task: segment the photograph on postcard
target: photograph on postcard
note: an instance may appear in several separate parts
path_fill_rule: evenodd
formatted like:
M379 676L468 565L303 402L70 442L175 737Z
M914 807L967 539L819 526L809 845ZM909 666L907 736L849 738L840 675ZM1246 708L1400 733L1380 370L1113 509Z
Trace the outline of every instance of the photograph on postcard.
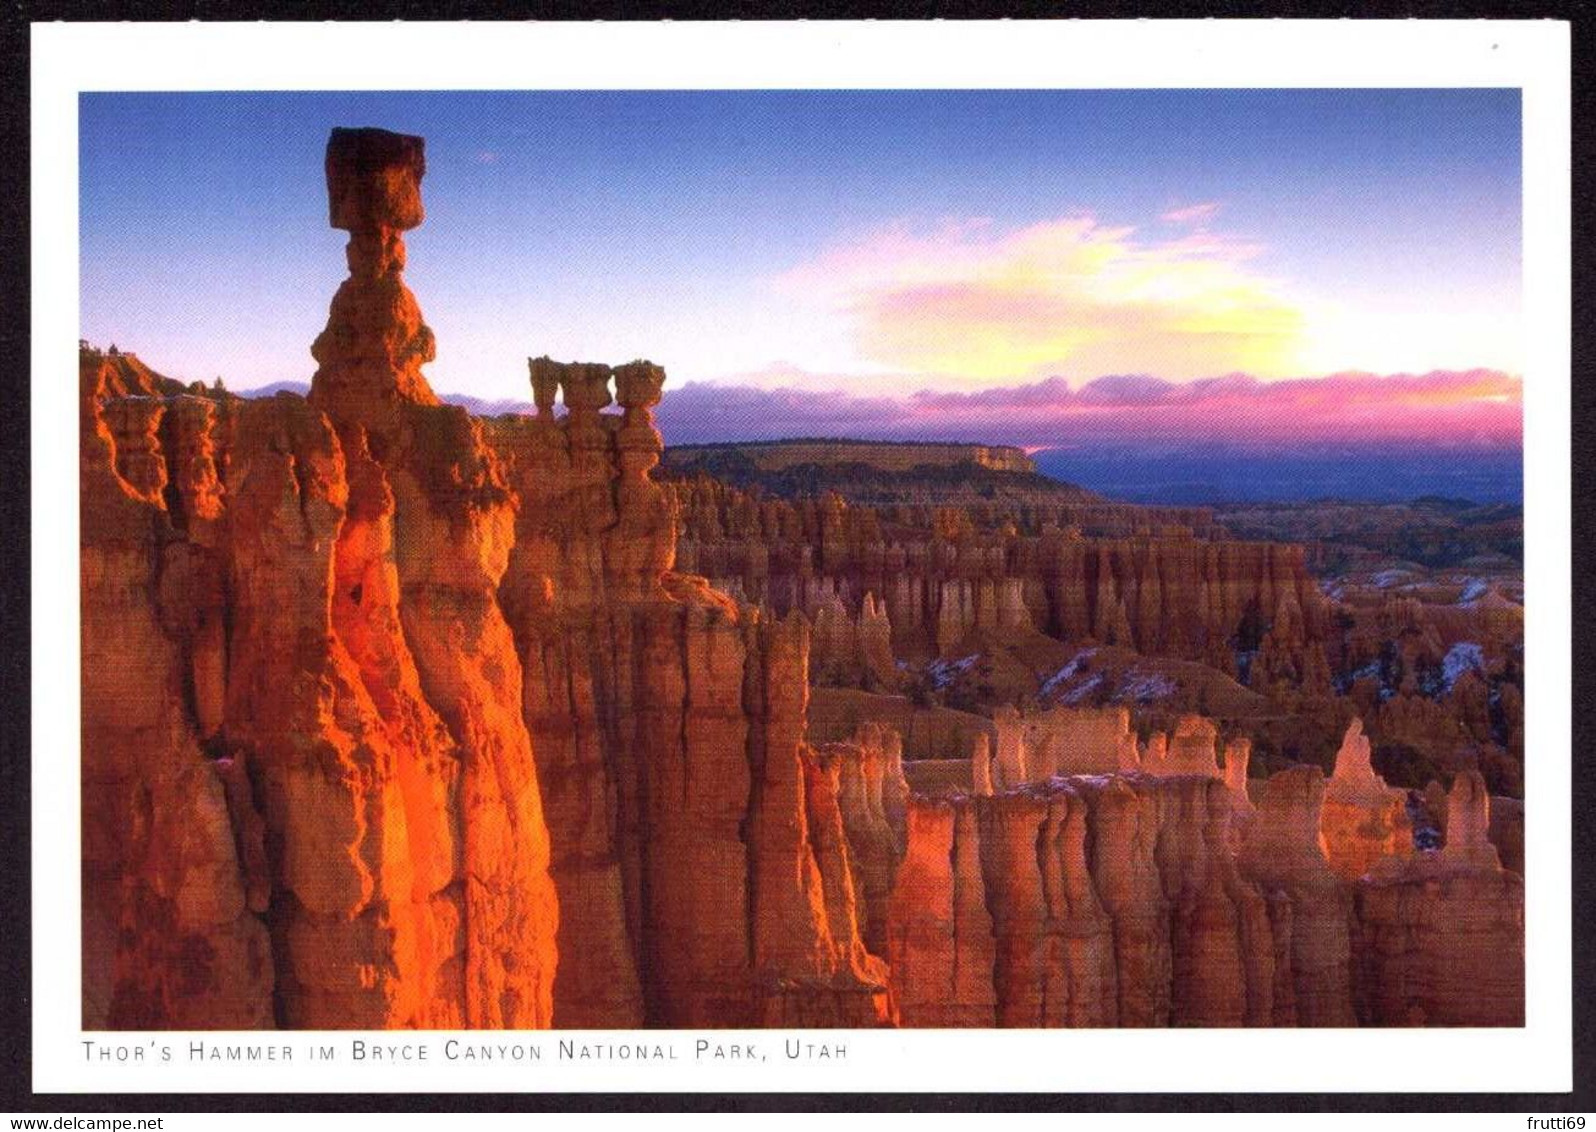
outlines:
M1516 1027L1524 1024L1526 761L1523 476L1520 93L1515 89L85 92L80 101L82 1027L92 1030L1038 1027Z

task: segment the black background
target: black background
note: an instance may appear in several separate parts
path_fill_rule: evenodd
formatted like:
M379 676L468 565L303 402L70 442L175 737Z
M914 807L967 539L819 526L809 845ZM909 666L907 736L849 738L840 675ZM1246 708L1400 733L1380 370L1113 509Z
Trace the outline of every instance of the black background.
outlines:
M1439 1112L1489 1110L1550 1116L1596 1110L1596 1066L1592 1060L1592 863L1596 802L1592 787L1596 732L1596 694L1591 675L1596 538L1592 531L1596 438L1592 425L1592 298L1582 284L1591 246L1592 168L1591 3L1408 2L1404 3L1067 3L897 2L880 4L704 2L493 3L402 0L322 2L160 2L28 3L6 3L0 43L0 464L0 1110L49 1114L244 1111L279 1112L749 1111L764 1110L853 1111L1330 1112ZM32 1093L31 1036L30 560L29 23L58 20L417 20L987 19L1000 18L1540 18L1572 21L1573 485L1573 743L1572 822L1574 1083L1570 1094L558 1094L86 1094L52 1095ZM42 721L50 728L76 728L76 718Z

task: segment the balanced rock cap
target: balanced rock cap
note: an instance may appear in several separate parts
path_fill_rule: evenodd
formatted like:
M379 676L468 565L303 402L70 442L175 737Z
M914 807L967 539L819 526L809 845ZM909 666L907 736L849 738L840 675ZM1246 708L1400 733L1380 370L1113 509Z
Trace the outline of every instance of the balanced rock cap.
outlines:
M360 128L334 127L328 140L325 164L332 227L357 233L388 229L407 230L421 225L424 215L419 185L425 173L424 138L368 127Z

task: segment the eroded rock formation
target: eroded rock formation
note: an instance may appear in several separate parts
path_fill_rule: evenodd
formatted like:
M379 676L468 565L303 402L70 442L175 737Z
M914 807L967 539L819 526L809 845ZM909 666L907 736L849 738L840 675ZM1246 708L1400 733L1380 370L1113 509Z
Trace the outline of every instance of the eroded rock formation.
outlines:
M888 928L894 990L907 1024L1040 1026L1274 1025L1296 1023L1301 1000L1310 1003L1305 1021L1334 1025L1351 1018L1345 924L1339 937L1341 983L1335 984L1314 967L1313 947L1303 945L1301 971L1291 935L1296 894L1256 883L1239 870L1228 845L1232 803L1223 782L1192 776L1150 777L1133 774L1058 779L994 796L931 802L911 800L907 862L899 878ZM1344 1012L1314 1011L1313 1002L1339 993ZM979 885L985 899L962 901L958 897Z
M82 730L84 1026L91 1027L253 1028L272 1022L272 946L263 917L270 887L263 867L260 822L241 763L208 759L204 745L222 714L214 672L221 659L220 575L205 542L215 540L215 465L194 457L187 467L197 545L173 541L168 496L180 498L158 453L165 387L129 388L119 381L130 368L100 354L82 358L80 571L84 686ZM160 599L180 570L196 575L181 609L169 610ZM135 396L110 414L98 411L100 397ZM205 401L184 415L211 422L216 407Z
M693 577L672 572L676 531L671 503L649 476L663 446L651 419L665 373L644 361L618 367L537 359L529 363L537 416L484 422L522 504L501 596L523 663L527 726L545 787L547 819L555 842L552 870L562 903L562 963L555 987L556 1021L561 1026L872 1024L886 1017L884 976L862 942L858 897L840 822L838 769L804 742L811 632L802 618L769 619ZM624 413L607 415L611 380ZM557 391L569 412L554 417Z
M1491 800L1477 771L1459 775L1447 799L1446 847L1374 871L1356 886L1357 955L1360 1021L1366 1024L1418 1026L1524 1025L1524 883L1520 874L1503 869L1488 836Z
M663 446L650 418L665 376L657 366L530 364L537 416L485 422L437 402L420 371L434 344L403 278L403 231L420 223L421 140L375 131L335 131L327 149L332 223L349 231L349 277L334 297L308 399L197 397L133 364L84 354L86 807L107 836L87 846L87 948L89 1022L156 1025L435 1026L874 1024L890 1018L884 967L865 947L862 907L889 884L896 843L846 827L844 812L902 811L880 761L819 756L803 739L810 629L802 619L768 620L692 577L674 574L675 512L650 475ZM886 852L856 888L852 840ZM94 652L131 639L137 654Z
M1302 547L1195 537L1191 527L1163 520L1156 511L1073 503L947 508L925 505L867 506L833 496L792 501L767 498L698 477L671 485L681 502L683 561L711 580L782 612L795 608L810 613L834 600L856 615L867 594L884 603L895 656L953 655L972 632L1035 629L1062 640L1130 646L1149 653L1204 661L1233 676L1261 652L1261 672L1328 690L1330 675L1322 644L1327 629L1325 601L1305 571ZM1169 519L1203 519L1181 513Z
M684 475L667 486L681 502L682 560L717 586L782 613L795 608L834 627L883 608L898 679L881 681L882 666L861 664L847 630L829 630L816 683L884 691L921 685L950 705L973 710L1035 695L1072 706L1145 704L1165 727L1174 713L1197 711L1244 730L1267 770L1307 760L1327 769L1351 716L1365 722L1376 764L1392 785L1408 789L1474 767L1496 794L1523 794L1522 606L1483 586L1387 593L1385 572L1363 588L1313 580L1306 566L1325 557L1325 547L1237 539L1197 509L1145 509L1036 495L963 498L932 477L887 496L842 467L813 465L781 485L743 484L729 445L709 475ZM943 686L942 667L972 657L994 671ZM1071 656L1086 657L1073 678L1060 677Z
M1349 731L1349 759L1330 789L1317 767L1295 767L1264 782L1255 802L1246 793L1246 740L1226 743L1224 771L1216 765L1213 725L1194 718L1148 741L1141 766L1074 774L1047 767L1043 781L992 786L975 767L976 790L909 798L905 860L891 897L887 934L893 992L906 1025L1264 1025L1517 1024L1522 1000L1522 882L1496 864L1482 785L1460 778L1448 820L1461 822L1456 843L1437 858L1381 839L1372 876L1352 872L1328 850L1324 830L1338 828L1339 817L1326 813L1328 792L1364 816L1386 797L1347 789L1365 778L1356 753L1361 731ZM996 735L1023 750L1018 720L998 721ZM1470 953L1464 940L1502 949L1499 964ZM1097 757L1075 747L1077 758L1111 758L1119 740L1099 738ZM998 774L1023 754L987 760ZM1483 994L1470 999L1463 981L1477 978ZM1366 853L1371 843L1359 834L1346 847ZM1099 723L1099 713L1080 713L1084 724Z
M152 768L111 786L85 774L85 808L143 806L193 743L187 807L213 797L210 899L209 922L233 908L230 931L251 947L165 929L157 916L136 915L141 895L121 898L121 917L135 921L93 965L117 971L102 1023L136 1009L146 1025L184 1025L188 996L250 996L250 1023L324 1027L548 1025L551 1020L557 900L547 872L548 834L522 712L519 659L495 598L515 513L498 461L464 411L438 405L418 371L432 343L403 279L403 230L420 222L421 140L375 131L337 130L328 145L327 176L334 225L350 230L349 275L333 302L310 397L105 400L102 359L85 355L85 428L109 442L84 446L86 611L118 590L89 575L117 530L100 515L119 510L149 532L120 569L154 579L118 615L125 624L155 620L178 667L161 707L171 734L141 738L139 758L118 760L118 769ZM123 727L127 716L113 684L148 655L142 648L85 664L86 764L106 757L95 726ZM110 867L132 884L140 851L122 851ZM86 628L85 639L130 648L125 635ZM169 988L157 1004L137 984L154 979ZM169 852L188 837L153 838ZM164 822L183 807L159 807Z
M1409 857L1414 849L1412 822L1407 812L1407 792L1389 787L1371 765L1370 743L1363 731L1361 720L1353 718L1338 752L1334 772L1327 784L1320 828L1331 867L1345 879L1356 880L1384 859Z

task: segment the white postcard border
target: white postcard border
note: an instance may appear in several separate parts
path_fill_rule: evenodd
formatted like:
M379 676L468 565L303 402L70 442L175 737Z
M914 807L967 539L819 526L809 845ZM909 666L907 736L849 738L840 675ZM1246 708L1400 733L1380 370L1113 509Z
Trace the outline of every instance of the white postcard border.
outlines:
M33 26L32 119L33 1012L33 1089L60 1092L1079 1091L1566 1091L1571 1085L1570 752L1570 62L1568 25L1544 21L1265 21L622 24L42 24ZM1521 1030L952 1031L517 1033L84 1034L80 1029L79 615L77 584L78 95L83 91L270 90L909 88L1221 88L1238 87L1520 87L1524 98L1525 482L1527 701L1527 1026ZM676 1046L677 1061L558 1059L561 1042ZM543 1061L463 1064L443 1056L449 1039L476 1045L541 1045ZM291 1047L293 1061L192 1061L183 1054L194 1041L210 1046ZM353 1062L352 1041L428 1046L427 1062ZM753 1043L769 1060L695 1060L696 1041ZM788 1061L783 1041L842 1043L842 1059ZM84 1058L84 1040L149 1051L138 1062ZM346 1056L308 1061L306 1051L330 1045ZM153 1059L163 1044L178 1052L169 1063Z

